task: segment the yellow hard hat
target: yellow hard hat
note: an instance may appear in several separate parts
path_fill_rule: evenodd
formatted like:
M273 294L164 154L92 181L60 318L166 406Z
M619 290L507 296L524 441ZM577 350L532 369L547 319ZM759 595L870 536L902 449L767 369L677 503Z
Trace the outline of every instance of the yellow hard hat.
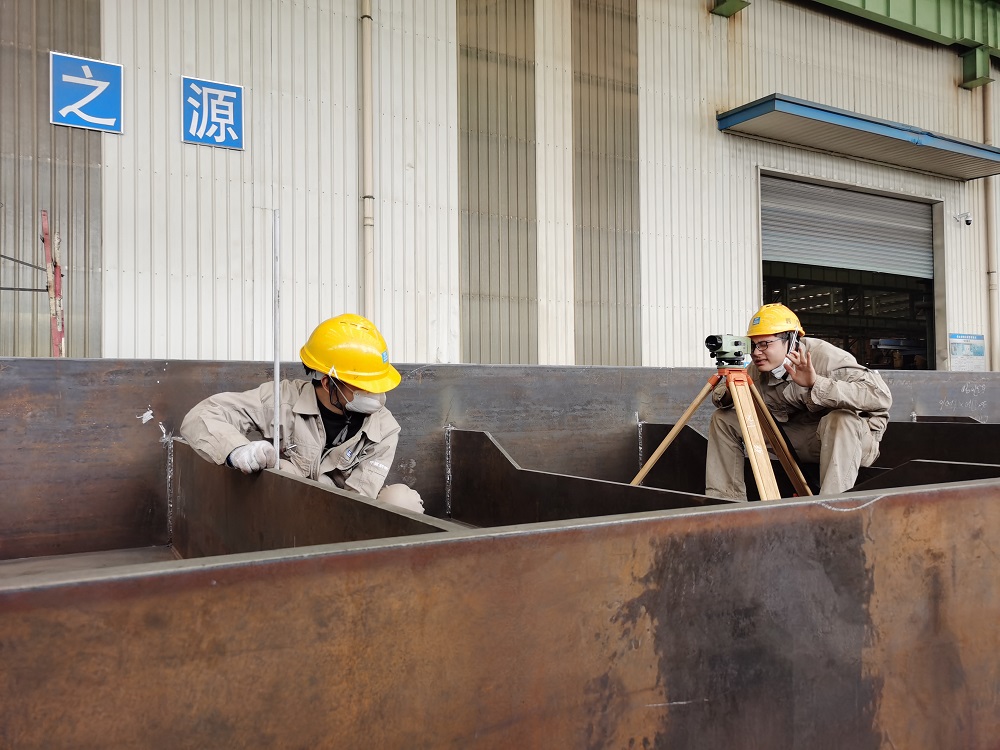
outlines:
M343 314L327 320L318 325L300 351L300 359L309 368L371 393L384 393L396 387L402 378L389 361L386 342L374 324L365 318L354 314Z
M747 337L775 334L793 330L804 336L805 332L796 314L787 307L778 303L764 304L752 317L748 326Z

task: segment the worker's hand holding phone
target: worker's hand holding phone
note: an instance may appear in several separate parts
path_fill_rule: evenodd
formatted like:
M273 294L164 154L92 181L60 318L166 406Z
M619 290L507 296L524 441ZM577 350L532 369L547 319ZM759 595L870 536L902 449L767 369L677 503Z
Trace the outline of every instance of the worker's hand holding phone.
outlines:
M805 388L810 388L814 385L817 375L811 361L811 353L802 350L797 333L790 334L790 346L785 361L785 366L793 382Z

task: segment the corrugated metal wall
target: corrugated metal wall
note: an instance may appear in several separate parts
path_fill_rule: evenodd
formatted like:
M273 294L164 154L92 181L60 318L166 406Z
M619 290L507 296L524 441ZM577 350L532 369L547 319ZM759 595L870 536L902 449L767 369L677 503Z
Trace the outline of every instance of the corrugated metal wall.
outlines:
M572 0L547 0L535 3L536 61L535 71L537 154L536 165L538 284L539 305L538 360L540 364L567 364L575 362L574 262L573 117Z
M459 78L459 114L461 209L463 360L478 363L534 363L538 361L537 248L534 17L534 0L458 0Z
M639 153L637 20L635 0L578 0L573 8L574 126L575 290L577 364L631 365L640 363L640 307L642 300L639 284Z
M358 242L357 17L323 3L248 1L225 2L104 0L105 57L125 65L125 136L106 139L105 210L105 356L251 359L272 357L272 222L274 209L281 209L283 356L290 359L308 328L329 314L358 308ZM245 86L245 151L181 144L182 74Z
M827 13L815 5L759 0L729 19L710 14L702 0L636 0L634 14L626 0L476 2L472 0L374 0L376 299L372 316L385 333L395 360L710 365L702 340L708 333L739 332L760 300L759 175L761 171L938 202L934 208L939 335L986 330L983 187L717 132L715 114L775 92L981 141L981 92L961 89L961 62L953 51ZM271 353L271 221L276 207L282 215L283 359L293 359L304 336L322 317L360 307L359 4L356 0L180 0L106 0L102 2L2 1L0 233L4 254L40 260L35 216L47 191L60 208L66 260L69 352L78 355L268 359ZM125 65L125 135L98 135L46 125L43 51L61 33L71 47L99 22L101 49L71 49ZM245 85L247 151L237 152L180 144L181 78L185 74ZM47 353L48 321L44 295L0 292L0 353ZM592 180L581 167L601 158L616 182ZM586 17L605 18L595 39L581 31ZM6 261L0 269L22 284L25 272ZM87 176L101 155L96 143L104 143L100 180ZM977 219L971 227L950 218L967 210Z
M422 3L418 12L404 0L374 3L375 79L376 310L361 311L359 131L359 3L322 0L228 0L224 2L104 0L104 57L125 64L125 137L106 139L104 356L269 359L272 353L272 222L275 208L280 211L282 359L294 359L310 330L322 319L344 311L368 313L384 331L394 360L456 360L458 355L457 270L452 258L457 230L457 149L449 135L456 111L454 46L448 35L454 16L449 2ZM246 149L241 152L180 143L182 74L245 86Z
M390 342L392 358L408 362L460 362L459 204L458 71L455 0L413 1L409 0L374 0L375 142L376 183L377 321Z
M633 0L561 3L495 2L465 0L459 3L460 112L463 218L463 359L479 362L535 362L597 364L635 364L639 362L638 134L636 13Z
M707 13L702 3L639 0L640 117L643 363L673 366L711 364L703 344L708 333L742 332L761 295L759 176L761 170L942 202L937 228L942 246L935 268L935 292L948 300L938 308L939 367L946 361L939 342L945 332L983 332L986 324L984 221L967 227L951 218L959 212L983 213L981 182L964 183L792 147L723 134L715 128L715 114L776 92L972 140L982 140L981 94L960 89L961 63L952 51L852 23L849 19L777 0L759 0L729 19Z
M46 289L45 257L39 237L41 233L40 212L47 209L52 232L60 234L67 355L75 358L101 355L100 307L101 303L101 135L93 131L55 126L49 123L49 50L90 57L101 57L100 0L3 0L0 4L0 257L0 287ZM50 356L51 348L49 296L44 292L0 291L0 356Z

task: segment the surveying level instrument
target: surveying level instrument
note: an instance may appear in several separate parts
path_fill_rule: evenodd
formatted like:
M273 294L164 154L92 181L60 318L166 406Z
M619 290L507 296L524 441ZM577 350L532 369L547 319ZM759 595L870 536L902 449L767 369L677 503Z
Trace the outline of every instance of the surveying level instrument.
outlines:
M749 340L745 337L739 337L726 334L724 335L711 335L706 338L705 345L709 352L716 360L717 368L728 367L733 367L741 365L751 348Z
M768 443L775 453L799 496L812 496L811 492L782 435L754 383L748 376L744 367L734 365L742 362L745 354L749 349L749 339L727 335L723 336L708 336L706 345L718 364L716 371L657 448L630 484L639 485L705 399L724 378L734 405L759 494L762 500L780 499L780 494L768 452Z

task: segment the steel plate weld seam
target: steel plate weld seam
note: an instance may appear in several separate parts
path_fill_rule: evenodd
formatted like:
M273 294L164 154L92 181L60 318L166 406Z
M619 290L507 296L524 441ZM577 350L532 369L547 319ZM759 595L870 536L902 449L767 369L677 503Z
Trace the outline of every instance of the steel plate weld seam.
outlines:
M173 513L174 509L173 486L174 452L174 438L171 430L168 432L161 421L159 425L162 435L160 442L165 445L167 450L166 467L166 488L167 510L167 530L168 544L173 544Z
M644 461L643 428L642 430L643 423L639 417L639 413L635 411L638 439L638 459L639 469L642 469Z
M848 508L841 508L832 506L825 502L819 502L818 504L832 511L839 512L853 512L862 510L874 504L885 497L885 495L880 495L865 503L859 506Z
M452 449L451 438L454 425L450 423L445 425L445 515L448 519L452 517Z

